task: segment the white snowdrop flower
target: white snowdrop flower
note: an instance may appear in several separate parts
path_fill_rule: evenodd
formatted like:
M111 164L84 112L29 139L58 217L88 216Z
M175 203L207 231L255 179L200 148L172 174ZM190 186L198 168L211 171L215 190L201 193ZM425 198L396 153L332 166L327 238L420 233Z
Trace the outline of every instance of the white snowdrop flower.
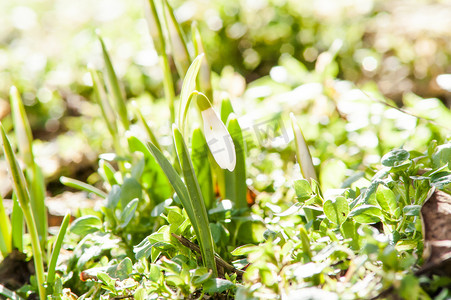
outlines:
M201 111L203 121L205 138L212 154L215 160L222 169L227 169L230 171L234 170L236 163L236 155L234 143L226 127L223 123L207 98L204 94L198 92L197 103Z
M317 178L313 163L308 147L306 143L300 127L297 122L295 117L293 113L290 113L291 120L295 138L297 160L300 166L303 177L309 181L313 180L317 181Z

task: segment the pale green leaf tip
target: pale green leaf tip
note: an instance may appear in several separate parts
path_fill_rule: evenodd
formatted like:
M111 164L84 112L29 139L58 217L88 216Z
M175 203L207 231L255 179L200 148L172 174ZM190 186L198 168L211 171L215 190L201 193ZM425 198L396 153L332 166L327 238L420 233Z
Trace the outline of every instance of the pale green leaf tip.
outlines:
M206 55L204 53L200 53L195 59L195 61L200 60Z
M176 131L180 131L179 130L178 126L174 123L172 125L172 130L175 134Z
M238 119L236 114L232 112L233 113L230 113L228 117L228 121L227 122L233 121L237 121L237 119Z
M3 144L5 137L6 139L6 133L3 126L2 122L0 122L0 126L2 138L2 142Z
M212 107L211 103L210 102L207 97L203 94L199 92L196 93L196 94L201 96L202 97L197 97L197 103L200 110L203 111Z
M11 86L10 91L10 95L12 96L18 93L18 88L17 90L16 86L12 85L14 86Z

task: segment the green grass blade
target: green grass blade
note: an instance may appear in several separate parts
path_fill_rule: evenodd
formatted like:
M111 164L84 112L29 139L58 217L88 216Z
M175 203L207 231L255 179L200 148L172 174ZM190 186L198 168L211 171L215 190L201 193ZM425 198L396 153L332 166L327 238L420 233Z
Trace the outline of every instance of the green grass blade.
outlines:
M14 153L11 145L2 126L1 127L1 133L4 152L6 158L10 169L10 172L14 186L14 192L15 190L20 205L22 209L26 209L30 204L30 198L26 184L25 178L20 168Z
M33 139L30 125L26 115L23 103L17 88L13 86L10 90L10 97L14 129L18 144L19 152L26 165L25 173L28 185L30 188L30 198L32 210L37 227L41 243L41 248L45 250L45 242L47 238L47 213L45 205L45 189L44 178L41 169L34 161L32 142Z
M55 277L55 272L57 261L65 235L66 234L70 219L71 215L69 211L63 219L52 251L50 262L48 268L47 285L52 289Z
M219 169L218 172L223 173L217 178L223 181L219 185L220 190L223 197L230 200L236 204L236 182L235 173L228 170ZM222 99L221 106L221 121L225 124L227 124L228 116L233 112L233 108L229 99ZM237 151L237 149L234 150Z
M134 106L136 115L143 125L149 137L151 142L161 151L162 148L161 147L153 131L143 116L138 106L137 106L136 102L133 102Z
M0 195L0 250L2 254L3 257L7 257L5 256L12 251L12 246L11 225L10 220L6 213L3 203L3 199Z
M173 135L177 153L187 188L198 227L198 239L200 243L203 261L205 266L213 271L213 273L217 278L217 272L214 254L214 246L209 224L207 212L200 188L190 157L189 152L182 135L178 128L173 124Z
M110 184L110 186L112 186L118 184L118 183L115 177L115 170L111 164L110 164L106 161L102 159L101 159L99 163L98 173L102 176L104 180Z
M47 209L45 205L45 195L46 191L45 186L45 180L41 168L37 164L33 164L30 168L26 169L25 172L30 194L30 201L31 207L35 222L37 227L42 250L46 250L46 246L48 226L47 213Z
M92 66L88 66L88 69L91 75L92 80L93 84L93 88L95 96L94 97L99 106L101 110L102 115L104 119L110 134L114 137L118 136L118 132L115 114L110 104L106 91L105 92L103 81L96 70L94 70Z
M230 99L226 98L222 100L221 105L221 119L224 124L226 124L228 119L229 115L234 112Z
M43 257L40 245L38 233L30 204L30 198L24 175L21 170L15 156L10 143L2 126L0 124L1 130L1 134L4 152L8 163L14 187L14 190L17 195L18 200L23 212L31 238L33 255L40 299L45 300L46 298L46 292L44 286L44 268L42 259Z
M179 113L178 124L183 132L183 117L187 115L187 111L189 108L189 100L191 93L195 90L196 84L196 78L198 74L202 60L204 55L202 54L197 56L192 63L189 68L183 81L180 96L180 102Z
M205 138L200 128L197 128L193 131L191 143L192 147L191 157L195 173L198 179L204 201L207 209L211 209L215 199L214 188L212 180L211 168L209 163L205 163L208 158L209 153L209 149Z
M162 27L160 18L158 15L156 4L154 0L145 1L149 4L146 11L147 22L149 27L149 31L155 48L159 56L165 55L166 47L165 40Z
M197 225L197 220L195 217L194 212L186 185L183 182L180 176L169 161L157 147L151 143L148 143L148 148L151 153L152 154L163 171L174 189L187 213L193 227L197 235L198 226Z
M205 57L202 62L198 78L198 82L199 90L203 91L206 96L213 101L213 92L211 82L211 73L209 64L207 58ZM198 29L196 22L192 22L192 39L194 46L195 54L196 58L199 54L205 53L201 35Z
M31 128L29 124L21 97L16 87L12 86L10 90L10 97L12 118L13 118L14 129L18 144L19 152L26 165L29 166L34 164L34 161L32 149L32 135Z
M182 29L176 19L174 13L173 9L170 5L167 0L163 0L163 5L165 12L167 31L169 35L169 40L171 45L173 58L180 78L184 78L185 75L191 63L187 45L184 36Z
M60 177L60 182L65 185L76 189L94 193L95 194L102 198L106 199L108 195L104 192L97 188L91 185L85 183L81 181L63 176Z
M118 114L122 124L126 131L129 129L129 123L127 110L124 97L121 89L114 69L109 55L103 40L99 34L98 37L101 45L103 57L105 65L107 76L107 81L106 81L108 89L111 95L114 100L116 110Z
M169 107L170 113L170 119L171 123L175 123L175 110L174 103L175 93L171 70L168 57L166 53L166 44L165 39L162 28L161 21L162 19L164 22L164 17L159 17L158 11L154 0L149 0L148 2L146 1L149 5L146 11L147 20L149 25L149 30L156 50L160 58L160 62L162 67L164 77L163 81L165 96Z
M310 181L313 180L317 181L317 178L310 153L308 147L306 143L300 127L297 122L293 113L290 113L291 123L292 121L292 126L295 138L296 150L296 157L301 169L301 172L304 178Z
M23 246L24 224L24 218L22 210L20 207L18 200L15 193L13 193L13 208L11 216L11 222L12 242L12 246L13 248L17 248L19 251L23 252Z
M225 199L231 200L234 203L236 203L236 184L234 173L234 171L230 171L226 169L221 169L223 173L224 187L224 195Z
M247 208L247 202L246 197L247 193L246 174L246 164L245 159L246 151L243 137L242 130L235 115L231 114L229 118L227 126L230 134L235 145L236 157L236 164L235 168L233 172L234 180L234 194L235 207L238 209L243 208Z

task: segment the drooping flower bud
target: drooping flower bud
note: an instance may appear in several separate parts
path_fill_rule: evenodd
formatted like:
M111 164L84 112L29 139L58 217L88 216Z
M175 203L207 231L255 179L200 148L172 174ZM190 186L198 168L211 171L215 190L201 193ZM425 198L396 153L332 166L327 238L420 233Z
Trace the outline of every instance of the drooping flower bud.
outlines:
M206 96L201 93L197 93L197 103L199 108L200 108L203 121L205 138L212 154L215 160L222 169L227 169L232 172L235 168L236 162L236 155L234 143L226 127L219 117Z

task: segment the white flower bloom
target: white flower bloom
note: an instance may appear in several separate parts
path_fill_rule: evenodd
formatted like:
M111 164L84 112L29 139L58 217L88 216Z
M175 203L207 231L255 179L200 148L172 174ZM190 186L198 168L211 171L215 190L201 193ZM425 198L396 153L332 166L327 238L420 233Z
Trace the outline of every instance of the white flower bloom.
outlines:
M199 93L198 102L200 108L203 121L205 138L212 154L215 160L222 169L227 169L230 171L234 170L236 163L236 155L234 143L226 127L204 95Z
M300 127L299 126L293 113L290 113L291 120L295 138L297 160L300 166L303 177L309 181L313 180L317 181L317 178L310 153L308 147L306 143Z

